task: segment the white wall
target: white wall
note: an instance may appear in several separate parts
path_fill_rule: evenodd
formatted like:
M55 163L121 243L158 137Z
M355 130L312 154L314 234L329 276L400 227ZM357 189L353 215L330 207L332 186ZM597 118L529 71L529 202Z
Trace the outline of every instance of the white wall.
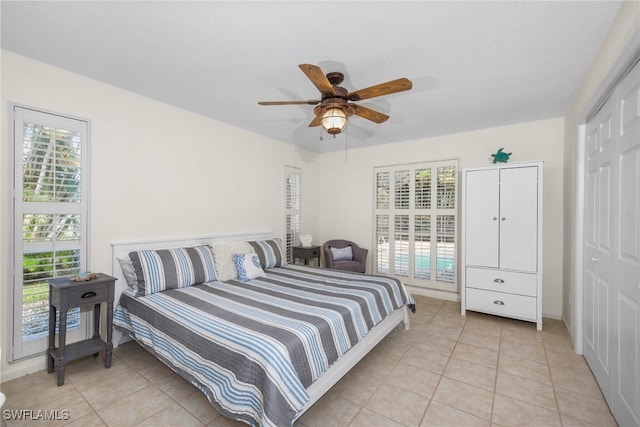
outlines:
M212 120L6 51L2 51L2 116L0 160L0 182L1 194L0 223L2 227L0 313L2 356L8 353L10 338L8 319L10 315L9 292L11 282L8 276L10 211L9 200L9 157L10 149L9 102L74 116L90 120L90 220L90 250L89 267L91 271L111 272L111 242L167 237L185 237L244 232L270 231L280 236L284 234L283 201L283 165L301 167L303 175L303 191L313 192L315 168L310 162L314 156L295 147ZM43 356L8 366L3 356L0 368L1 381L46 368ZM315 199L308 198L302 211L314 209Z
M579 126L585 123L588 116L611 88L631 59L640 56L640 1L623 1L620 10L587 73L577 91L565 116L564 155L564 220L565 224L563 237L565 265L563 280L564 286L563 307L563 318L571 333L575 338L577 313L574 294L577 287L582 285L576 282L579 278L575 271L580 268L579 262L580 248L575 244L582 234L582 229L576 229L580 224L576 220L583 207L576 202L579 196L578 161L577 146L579 135Z
M405 142L391 144L375 147L350 150L346 162L344 151L322 155L318 161L318 200L317 213L319 234L317 240L321 242L333 238L343 238L360 243L371 250L373 243L373 197L374 191L373 168L379 166L452 159L458 159L460 168L490 164L492 160L491 154L504 147L505 151L513 153L510 162L544 160L544 168L543 301L543 315L560 319L562 307L562 259L563 159L562 147L564 132L564 122L562 118L551 119ZM370 256L368 262L370 272L371 260Z

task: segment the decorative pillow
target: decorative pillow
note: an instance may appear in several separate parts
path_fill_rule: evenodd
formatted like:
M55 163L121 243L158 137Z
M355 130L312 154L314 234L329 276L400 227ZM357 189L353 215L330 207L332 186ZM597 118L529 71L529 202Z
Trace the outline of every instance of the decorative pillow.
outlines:
M282 248L282 241L279 237L274 239L249 242L258 256L263 269L266 269L276 267L286 266L287 264L285 253Z
M235 254L233 257L238 275L238 280L245 282L258 277L266 277L265 273L262 269L257 254L253 253L249 253L245 254Z
M137 277L134 268L133 264L129 256L124 257L126 258L116 258L119 263L124 277L126 282L129 289L136 291L138 290Z
M209 246L197 246L199 247L138 251L130 252L129 255L137 278L138 296L148 295L170 289L181 288L216 280L216 273L213 255Z
M331 252L334 261L345 260L353 260L353 256L352 247L348 246L344 248L339 248L331 247L329 248Z
M215 242L211 244L212 251L214 256L217 276L217 280L222 281L226 281L238 278L237 271L233 258L233 254L244 253L253 253L254 251L251 245L246 241L227 241Z

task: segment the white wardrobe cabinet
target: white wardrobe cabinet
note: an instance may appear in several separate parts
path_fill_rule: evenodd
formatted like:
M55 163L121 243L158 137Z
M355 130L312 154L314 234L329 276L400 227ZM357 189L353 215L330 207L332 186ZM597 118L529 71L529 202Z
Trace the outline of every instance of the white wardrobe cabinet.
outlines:
M477 311L535 322L539 331L542 327L541 308L542 258L542 162L527 162L462 169L462 290L462 315L468 310Z

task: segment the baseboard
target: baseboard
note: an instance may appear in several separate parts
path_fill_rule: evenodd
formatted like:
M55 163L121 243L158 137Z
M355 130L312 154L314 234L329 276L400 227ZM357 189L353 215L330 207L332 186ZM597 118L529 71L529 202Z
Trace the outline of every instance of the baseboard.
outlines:
M6 382L26 375L35 373L46 369L46 355L42 355L31 358L18 362L8 364L3 367L0 379L1 382Z
M565 323L563 317L561 314L544 312L543 310L542 315L542 317L551 319L563 321L563 324L564 322L566 327L566 321Z

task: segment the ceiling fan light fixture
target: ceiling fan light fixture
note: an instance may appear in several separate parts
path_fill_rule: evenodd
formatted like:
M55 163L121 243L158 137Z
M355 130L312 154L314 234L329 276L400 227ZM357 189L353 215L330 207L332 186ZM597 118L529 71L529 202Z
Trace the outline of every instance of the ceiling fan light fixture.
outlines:
M330 107L323 113L321 121L323 127L329 134L334 135L341 133L345 129L348 122L348 118L342 108L338 107Z

